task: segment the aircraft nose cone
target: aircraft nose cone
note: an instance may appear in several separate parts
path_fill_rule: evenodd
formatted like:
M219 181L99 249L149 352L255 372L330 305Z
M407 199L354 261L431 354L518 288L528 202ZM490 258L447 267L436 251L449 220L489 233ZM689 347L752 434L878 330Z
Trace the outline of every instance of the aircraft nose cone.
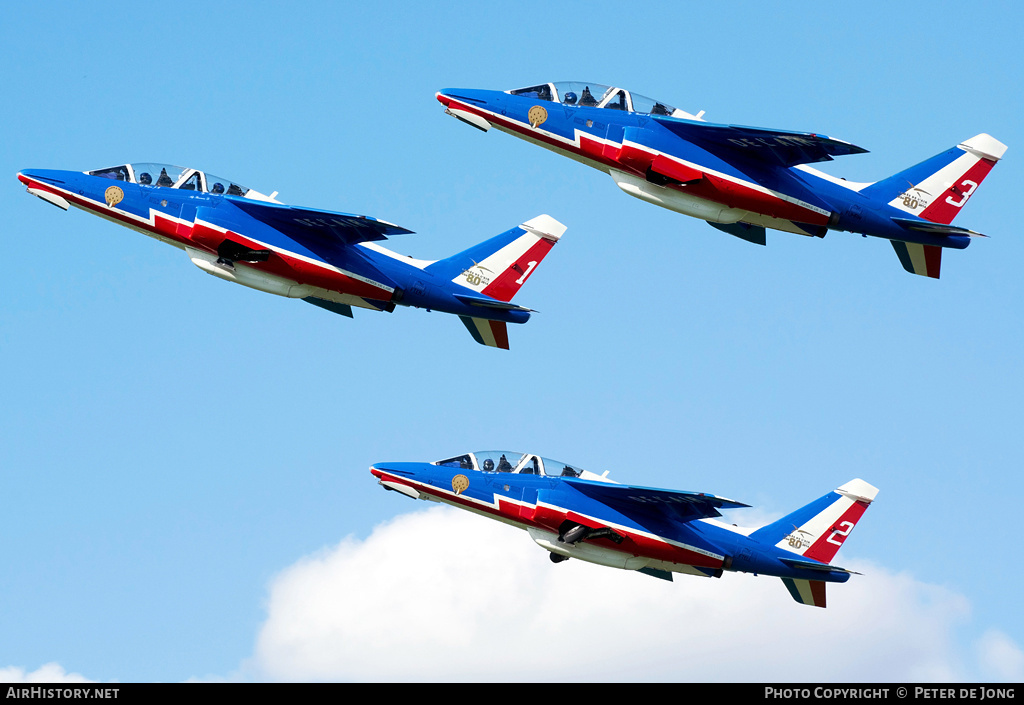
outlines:
M370 466L370 473L379 479L386 474L391 475L395 474L395 465L403 465L405 464L391 463L376 463ZM407 471L400 474L406 475L411 474Z
M17 175L18 180L25 185L29 186L34 179L37 180L37 176L34 172L38 170L24 169L19 171Z
M370 473L379 478L384 474L395 476L414 477L426 467L430 467L430 464L413 462L378 462L370 466Z
M73 173L67 171L44 169L23 169L17 175L18 180L27 186L32 182L39 182L55 184L64 184Z

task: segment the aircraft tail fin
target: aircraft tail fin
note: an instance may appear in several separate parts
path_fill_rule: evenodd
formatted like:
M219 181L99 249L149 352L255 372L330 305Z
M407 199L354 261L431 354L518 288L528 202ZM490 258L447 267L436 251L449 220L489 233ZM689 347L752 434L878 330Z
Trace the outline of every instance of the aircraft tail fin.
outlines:
M566 230L565 226L548 215L540 215L519 226L446 259L440 260L428 266L427 270L441 277L448 278L478 294L503 302L510 302Z
M890 241L904 269L910 273L938 279L940 275L942 248L938 246L891 240Z
M459 316L463 323L477 342L483 345L509 350L509 343L506 322L466 316Z
M981 133L946 151L865 188L862 193L888 202L890 206L931 222L945 224L950 224L1005 152L1008 147L988 134Z
M878 489L860 479L854 479L815 501L752 533L751 537L766 542L775 543L776 547L786 550L811 560L829 564L877 494Z
M795 601L802 604L824 608L826 607L826 585L825 581L785 578L781 579Z

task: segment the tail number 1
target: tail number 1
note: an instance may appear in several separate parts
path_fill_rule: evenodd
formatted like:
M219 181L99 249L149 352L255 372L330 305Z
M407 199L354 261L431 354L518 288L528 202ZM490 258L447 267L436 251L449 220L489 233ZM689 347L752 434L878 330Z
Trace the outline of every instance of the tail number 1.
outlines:
M526 279L538 263L536 260L529 262L526 270L522 274L514 283L518 285L522 285Z
M834 529L826 541L837 546L842 546L842 543L854 527L854 523L847 521L839 522L839 528Z
M953 196L946 197L946 203L958 208L962 207L967 201L970 196L978 186L976 182L969 180L963 180L959 186L964 187L967 189L960 193L960 200L958 201L953 200ZM957 193L955 189L953 193Z

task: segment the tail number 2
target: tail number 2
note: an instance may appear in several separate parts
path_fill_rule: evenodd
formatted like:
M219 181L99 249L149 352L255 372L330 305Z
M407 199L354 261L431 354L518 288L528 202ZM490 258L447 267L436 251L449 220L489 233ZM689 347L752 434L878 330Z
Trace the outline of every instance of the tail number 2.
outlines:
M854 523L847 521L839 522L839 528L835 528L826 541L837 546L842 546L842 542L847 537L854 527Z
M978 186L976 182L969 180L963 180L960 185L966 189L961 192L959 201L953 200L953 196L950 196L945 199L947 203L955 207L960 208L966 203L968 199ZM956 193L955 188L953 193Z

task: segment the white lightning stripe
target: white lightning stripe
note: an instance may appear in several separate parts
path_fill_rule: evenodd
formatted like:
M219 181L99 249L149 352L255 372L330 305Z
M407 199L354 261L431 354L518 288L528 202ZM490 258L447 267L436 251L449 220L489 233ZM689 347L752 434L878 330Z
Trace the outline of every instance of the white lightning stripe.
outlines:
M421 270L425 269L429 265L433 264L438 260L430 261L415 259L410 256L405 256L387 249L372 241L358 243L359 246L373 251L414 267Z

